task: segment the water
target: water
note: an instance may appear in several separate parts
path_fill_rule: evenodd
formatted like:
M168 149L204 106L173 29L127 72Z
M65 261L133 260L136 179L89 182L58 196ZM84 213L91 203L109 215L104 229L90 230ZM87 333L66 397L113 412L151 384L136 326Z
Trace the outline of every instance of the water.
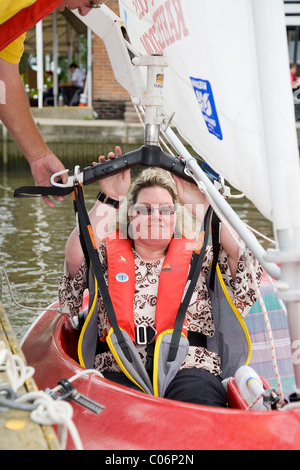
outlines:
M34 198L14 199L13 194L15 189L21 186L33 184L33 180L29 171L23 170L19 172L1 172L0 177L0 248L1 258L0 267L5 269L8 276L15 299L21 304L30 307L41 307L40 311L17 307L11 299L6 280L3 284L3 303L18 339L20 339L33 321L43 309L57 299L57 288L59 279L63 270L65 244L70 233L74 229L75 221L72 198L68 196L63 203L56 203L55 208L50 210L40 198ZM264 218L246 198L232 200L231 204L242 220L267 236L273 238L271 223ZM85 187L86 205L88 209L92 208L99 190L98 182ZM270 244L261 242L266 247Z
M20 304L32 307L45 307L57 299L57 285L63 269L64 253L64 247L67 239L75 224L72 196L67 197L63 203L57 203L54 209L48 208L41 198L34 198L14 199L13 194L15 189L20 186L33 184L33 180L30 174L24 174L2 173L0 177L0 246L1 258L0 267L4 268L8 276L14 296ZM41 312L25 309L19 309L11 300L6 281L3 287L3 303L15 332L20 339L33 320ZM91 185L86 192L86 204L88 208L92 207L99 189L99 185Z

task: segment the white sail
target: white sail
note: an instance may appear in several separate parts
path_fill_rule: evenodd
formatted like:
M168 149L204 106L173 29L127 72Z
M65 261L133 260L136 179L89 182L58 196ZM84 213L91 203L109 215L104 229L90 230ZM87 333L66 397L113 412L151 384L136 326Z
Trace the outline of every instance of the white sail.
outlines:
M274 229L285 229L300 225L299 164L293 102L290 83L283 1L277 0L119 0L120 12L134 47L143 53L152 54L165 54L169 63L165 75L164 108L169 115L175 113L173 121L182 136L216 171L220 173L236 188L242 191L266 217L274 221ZM274 218L274 197L271 193L269 174L278 184L278 196L275 200L276 206L281 213ZM257 20L262 26L258 36ZM290 202L282 206L282 197ZM291 195L296 204L291 204Z

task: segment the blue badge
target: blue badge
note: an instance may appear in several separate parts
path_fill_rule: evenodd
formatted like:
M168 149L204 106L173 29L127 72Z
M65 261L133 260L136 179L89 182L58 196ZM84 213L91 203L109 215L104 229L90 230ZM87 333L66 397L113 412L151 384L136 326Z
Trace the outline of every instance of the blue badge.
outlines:
M127 282L129 279L128 275L124 273L118 273L116 276L117 281L122 282Z
M209 81L197 78L190 77L191 82L198 102L205 121L209 132L215 135L218 139L222 140L223 139L214 99L211 86Z

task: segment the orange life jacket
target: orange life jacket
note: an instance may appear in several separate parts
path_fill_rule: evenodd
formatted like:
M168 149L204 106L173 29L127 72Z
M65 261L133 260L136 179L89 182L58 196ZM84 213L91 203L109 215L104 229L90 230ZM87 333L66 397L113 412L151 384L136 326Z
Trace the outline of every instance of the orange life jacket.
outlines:
M117 318L119 327L127 332L135 344L135 331L133 307L133 303L135 288L135 266L131 239L121 239L114 231L106 236L105 241L107 255L108 271L108 281L109 291ZM155 326L157 333L158 338L160 333L174 328L174 323L187 281L191 258L195 243L194 240L185 239L172 239L169 245L167 253L160 273L155 318ZM184 335L187 336L187 329L183 328Z
M118 326L123 335L121 344L113 327L111 327L106 338L107 343L120 368L128 378L145 392L157 396L163 396L168 385L175 376L188 353L189 345L185 328L182 329L176 354L175 359L169 360L175 321L185 289L194 245L194 241L183 239L174 239L170 242L160 275L155 316L155 325L157 332L153 361L153 379L152 383L135 346L135 329L133 309L133 304L135 288L135 266L131 240L121 239L115 232L105 237L108 267L108 288ZM207 349L219 353L224 371L224 377L228 377L242 364L248 364L251 353L251 343L249 334L240 315L229 296L218 265L217 264L213 290L209 287L211 271L208 276L207 283L212 304L212 311L216 330L216 334L211 338L207 338ZM78 347L78 352L81 365L87 366L86 359L93 365L95 349L95 339L97 334L98 298L97 292L98 288L96 277L91 269L89 273L90 304L88 314L81 332ZM129 359L125 352L124 342L130 352Z
M26 32L42 19L52 12L61 2L63 0L37 0L35 3L21 10L5 22L2 24L0 24L0 51L7 47L7 46L22 34Z
M195 241L186 239L172 239L168 247L167 253L160 273L155 314L155 326L156 332L153 365L153 387L142 361L134 345L136 341L133 307L135 288L135 265L131 240L121 238L114 232L105 238L108 267L108 283L109 293L115 313L118 326L122 331L123 341L130 352L130 358L126 357L113 328L110 329L106 340L110 349L122 370L129 379L147 393L153 393L157 396L163 396L168 384L176 374L188 352L187 330L183 327L176 350L176 360L168 362L167 358L174 329L175 322L180 304L184 293L187 281L191 258Z

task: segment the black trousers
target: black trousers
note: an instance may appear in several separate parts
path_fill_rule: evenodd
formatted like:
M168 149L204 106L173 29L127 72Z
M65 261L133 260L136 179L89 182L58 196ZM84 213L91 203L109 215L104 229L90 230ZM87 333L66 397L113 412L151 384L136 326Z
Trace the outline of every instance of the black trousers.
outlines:
M184 369L178 372L167 388L164 397L175 400L191 403L219 407L227 407L227 394L222 384L222 380L219 376L215 376L204 369L191 368L189 369ZM115 382L133 389L140 390L140 388L134 385L123 373L113 372L103 372L104 377Z
M69 105L73 97L73 96L77 90L81 90L82 92L82 88L77 86L61 86L60 89L61 92L62 90L64 102L65 105Z

